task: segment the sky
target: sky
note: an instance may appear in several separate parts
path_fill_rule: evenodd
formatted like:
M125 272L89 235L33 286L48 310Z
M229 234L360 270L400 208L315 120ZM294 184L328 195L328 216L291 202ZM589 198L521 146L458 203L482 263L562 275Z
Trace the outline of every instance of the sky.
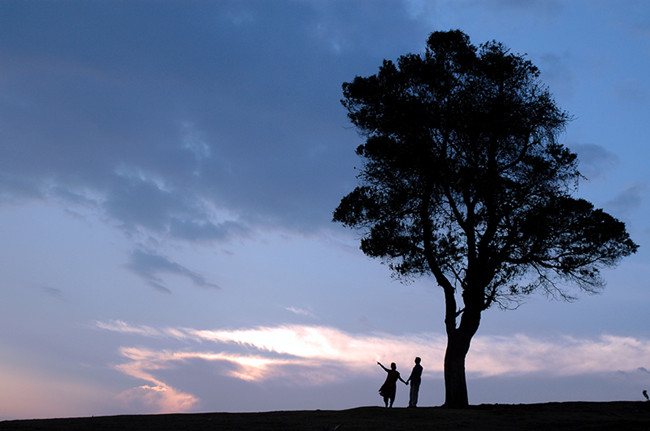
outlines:
M442 366L445 344L442 290L428 277L405 285L393 279L387 266L360 253L359 234L330 221L340 199L355 187L356 148L362 141L341 104L341 83L376 73L383 60L423 51L429 33L461 28L477 45L494 39L534 62L559 105L574 117L559 140L578 155L583 176L577 194L625 222L640 251L604 273L607 285L600 295L580 294L572 304L533 294L516 310L487 309L466 361L470 404L569 401L642 400L641 390L650 388L650 180L650 82L650 3L645 1L589 0L193 1L0 1L0 419L180 412L232 412L349 408L384 404L376 392L386 376L375 362L392 363L407 377L418 355L424 368L419 405L436 406L444 401ZM399 385L395 406L407 406L408 388Z

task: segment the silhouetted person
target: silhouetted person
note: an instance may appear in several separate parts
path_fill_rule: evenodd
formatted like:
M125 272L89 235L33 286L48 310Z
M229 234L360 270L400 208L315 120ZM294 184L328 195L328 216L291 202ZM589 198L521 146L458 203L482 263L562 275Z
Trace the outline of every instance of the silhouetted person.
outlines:
M396 369L396 364L393 362L390 370L385 367L379 362L377 364L388 373L387 377L384 383L379 390L379 394L383 397L386 408L394 406L393 405L396 393L396 384L397 380L399 380L406 384L406 382L401 378L400 374Z
M407 407L414 408L417 406L418 398L418 394L421 381L421 376L424 368L420 365L421 359L420 357L415 357L415 365L412 370L410 377L409 377L406 382L408 384L410 380L410 389L409 406Z

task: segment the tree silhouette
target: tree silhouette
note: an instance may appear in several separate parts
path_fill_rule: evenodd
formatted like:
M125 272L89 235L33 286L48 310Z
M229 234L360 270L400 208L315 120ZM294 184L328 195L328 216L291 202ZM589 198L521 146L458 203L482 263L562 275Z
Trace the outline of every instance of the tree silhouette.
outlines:
M432 276L444 293L447 342L444 364L446 407L468 406L465 361L472 339L479 327L482 312L495 304L506 308L520 302L523 296L539 290L563 299L573 299L567 284L589 292L597 292L603 284L599 269L616 264L620 258L634 253L638 247L630 238L623 223L584 200L572 197L580 177L576 156L556 140L570 117L557 107L547 88L540 82L538 69L521 55L514 55L500 43L490 41L476 48L462 31L432 32L424 53L400 56L396 64L385 59L377 74L344 83L342 104L348 109L348 117L366 139L356 150L364 162L358 176L359 186L342 199L334 214L334 220L362 232L361 249L367 255L385 260L403 281L418 276Z

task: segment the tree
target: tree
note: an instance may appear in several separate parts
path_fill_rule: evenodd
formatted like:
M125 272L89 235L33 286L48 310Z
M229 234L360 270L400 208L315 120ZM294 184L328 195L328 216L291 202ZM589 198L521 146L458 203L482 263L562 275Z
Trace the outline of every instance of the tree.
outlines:
M589 292L598 292L603 284L600 270L635 252L638 247L629 237L624 224L585 200L572 197L580 178L576 155L557 141L570 117L557 107L548 89L540 82L538 69L523 56L512 54L502 44L492 41L475 48L465 34L458 30L431 33L424 53L400 56L396 64L385 59L377 74L344 83L342 104L348 109L348 117L366 139L356 150L364 162L358 173L359 185L342 200L334 212L334 220L362 232L361 249L367 255L384 260L402 281L421 276L431 276L444 293L447 344L444 362L445 406L457 408L468 406L465 361L473 335L477 332L483 311L495 305L507 308L517 304L528 294L539 291L567 300L574 299L568 285Z

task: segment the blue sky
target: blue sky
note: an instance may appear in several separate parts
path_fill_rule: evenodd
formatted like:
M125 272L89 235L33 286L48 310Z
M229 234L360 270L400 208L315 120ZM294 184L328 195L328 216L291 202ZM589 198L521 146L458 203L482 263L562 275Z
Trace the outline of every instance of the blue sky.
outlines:
M469 396L472 404L577 400L637 400L650 385L649 258L650 214L648 173L650 124L650 5L644 1L306 1L158 1L9 1L0 3L0 365L0 419L132 413L336 409L382 404L376 393L385 375L374 362L397 362L399 371L408 375L414 356L421 356L425 371L420 404L442 404L442 358L445 343L441 291L427 278L405 286L391 279L387 267L358 251L358 234L331 223L332 210L355 185L356 147L362 139L351 126L339 101L342 82L375 73L382 60L422 50L431 31L460 28L477 44L496 39L537 65L560 106L575 117L560 140L578 154L585 177L577 193L625 222L640 251L606 274L607 286L600 295L583 295L569 304L534 295L516 311L487 310L468 357ZM395 406L406 406L407 390L399 387Z

